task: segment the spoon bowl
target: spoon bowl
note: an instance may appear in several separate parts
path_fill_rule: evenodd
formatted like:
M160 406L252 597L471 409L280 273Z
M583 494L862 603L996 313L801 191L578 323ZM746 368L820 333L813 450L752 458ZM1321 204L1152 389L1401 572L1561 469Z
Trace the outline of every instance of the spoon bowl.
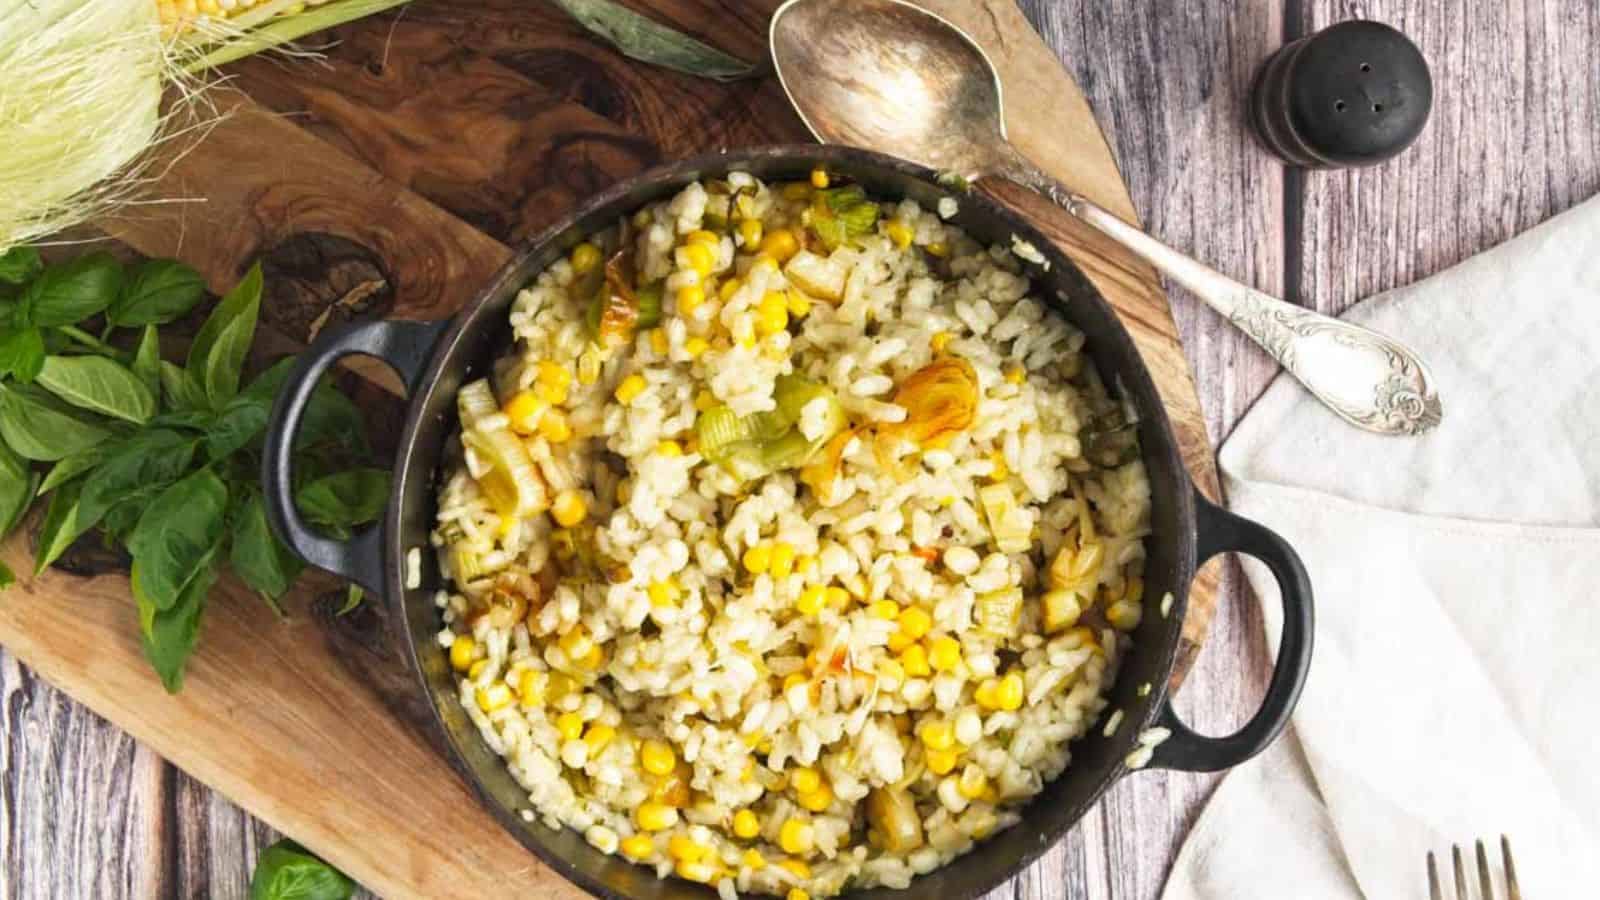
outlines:
M1003 87L996 68L979 45L956 25L905 0L789 0L774 14L770 28L771 55L781 83L808 128L824 143L847 144L894 155L973 181L998 176L1034 190L1151 263L1251 337L1335 414L1359 427L1380 433L1414 435L1429 431L1442 421L1442 406L1427 367L1414 351L1387 336L1283 301L1244 285L1165 245L1065 187L1018 152L1007 138L1003 113Z
M972 177L990 167L998 149L1009 147L1002 116L1002 85L984 51L956 26L935 15L896 0L808 0L786 4L773 18L771 37L779 78L805 124L822 141L871 148L890 148L898 155L931 168Z

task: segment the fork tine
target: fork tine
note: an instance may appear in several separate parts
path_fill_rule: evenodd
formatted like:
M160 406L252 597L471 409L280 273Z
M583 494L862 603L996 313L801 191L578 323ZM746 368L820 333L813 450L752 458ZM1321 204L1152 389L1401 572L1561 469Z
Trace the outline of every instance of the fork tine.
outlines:
M1452 845L1452 852L1457 900L1470 900L1462 854L1459 845Z
M1430 850L1427 854L1427 865L1430 896L1430 900L1443 900L1434 853Z
M1508 837L1503 834L1501 838L1502 852L1508 895L1508 900L1522 900L1521 894L1517 881L1510 843Z
M1481 894L1481 900L1494 900L1494 895L1492 882L1486 850L1482 839L1477 839L1476 844L1476 855Z

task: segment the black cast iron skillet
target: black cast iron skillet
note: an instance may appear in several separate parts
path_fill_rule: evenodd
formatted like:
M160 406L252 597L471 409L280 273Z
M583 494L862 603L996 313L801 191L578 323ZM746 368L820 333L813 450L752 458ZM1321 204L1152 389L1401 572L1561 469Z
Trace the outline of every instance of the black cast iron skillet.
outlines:
M507 311L517 291L584 237L698 179L741 169L764 179L803 179L819 164L885 198L911 197L928 209L949 192L935 185L935 172L907 162L852 148L808 145L759 148L707 156L651 170L605 191L522 250L455 319L441 322L377 321L327 332L299 359L272 411L263 469L268 514L279 536L305 561L351 579L386 599L419 687L428 697L452 762L501 824L544 861L587 890L607 898L702 900L715 892L678 879L657 880L651 871L597 851L570 829L555 831L519 818L528 798L461 709L445 653L434 638L441 626L433 599L442 582L427 537L434 522L437 475L446 438L456 426L455 396L463 383L487 374L492 359L512 345ZM1099 723L1071 747L1072 765L1027 806L1023 820L901 892L884 889L854 893L859 898L974 898L1013 876L1059 839L1127 769L1123 763L1143 729L1160 724L1173 732L1149 760L1153 767L1209 772L1238 764L1264 749L1285 726L1304 682L1311 653L1312 599L1307 574L1293 550L1272 531L1208 503L1191 485L1154 383L1114 312L1073 263L1028 223L983 195L962 195L955 222L980 241L1009 247L1015 234L1040 249L1050 267L1028 264L1039 295L1088 336L1088 351L1108 384L1120 383L1139 413L1139 438L1151 486L1152 530L1148 543L1144 615L1110 696L1110 709L1124 710L1124 723L1108 738ZM401 374L412 396L398 451L391 501L384 523L341 543L310 530L292 505L290 447L314 385L331 364L352 353L378 357ZM1166 688L1179 642L1189 585L1199 562L1223 552L1243 552L1266 562L1280 585L1285 612L1279 659L1261 708L1239 732L1222 738L1203 737L1186 728L1171 708ZM420 585L406 588L406 555L421 547ZM1175 597L1168 616L1159 611L1162 596Z

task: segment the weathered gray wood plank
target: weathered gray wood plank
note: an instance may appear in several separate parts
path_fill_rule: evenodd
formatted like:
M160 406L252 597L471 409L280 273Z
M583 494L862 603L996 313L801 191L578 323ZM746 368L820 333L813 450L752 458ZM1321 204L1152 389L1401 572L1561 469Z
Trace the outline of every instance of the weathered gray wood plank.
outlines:
M1509 237L1600 190L1600 57L1600 12L1591 5L1548 0L1466 5L1446 0L1268 0L1179 4L1149 0L1022 0L1022 5L1084 89L1112 140L1142 216L1153 233L1241 279L1333 312L1375 292L1415 280ZM256 854L277 836L238 808L174 770L28 673L0 649L0 898L243 898ZM1240 103L1254 65L1291 30L1309 30L1352 16L1387 20L1416 38L1433 65L1438 97L1433 120L1417 147L1383 167L1355 172L1288 174L1252 146L1240 123ZM1168 866L1215 779L1145 772L1118 785L1086 822L1038 864L992 896L1000 898L1156 898ZM1231 570L1211 640L1179 698L1179 709L1202 731L1220 732L1247 716L1259 696L1266 667L1255 600L1242 595ZM1262 354L1191 300L1174 291L1177 317L1214 439L1225 435L1274 373Z

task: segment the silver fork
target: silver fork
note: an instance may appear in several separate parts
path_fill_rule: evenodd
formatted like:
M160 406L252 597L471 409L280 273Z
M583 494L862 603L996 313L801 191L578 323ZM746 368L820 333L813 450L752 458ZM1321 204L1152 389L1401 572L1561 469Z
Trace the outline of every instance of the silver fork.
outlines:
M1479 900L1495 900L1488 859L1484 843L1481 839L1476 841L1476 856L1480 895ZM1507 893L1506 900L1523 900L1517 882L1513 858L1508 838L1503 834L1500 840ZM1452 851L1456 900L1471 900L1462 851L1460 845L1452 845ZM1444 900L1434 852L1427 853L1428 880L1431 900Z

